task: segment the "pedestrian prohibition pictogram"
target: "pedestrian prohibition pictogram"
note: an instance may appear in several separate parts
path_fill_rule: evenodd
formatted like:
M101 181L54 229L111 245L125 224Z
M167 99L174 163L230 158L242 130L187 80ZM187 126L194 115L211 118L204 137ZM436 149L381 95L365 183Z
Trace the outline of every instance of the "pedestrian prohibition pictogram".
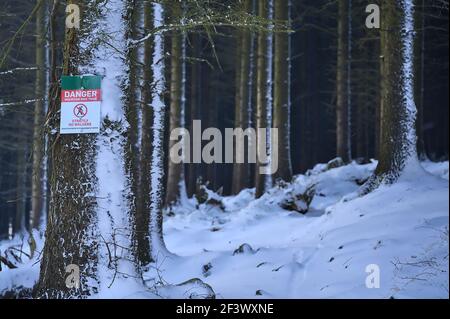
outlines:
M74 115L80 119L86 116L88 111L86 105L82 104L78 104L74 107L73 111Z
M60 134L75 134L96 133L100 133L100 119L101 97L101 76L90 76L63 76L61 79L61 109Z

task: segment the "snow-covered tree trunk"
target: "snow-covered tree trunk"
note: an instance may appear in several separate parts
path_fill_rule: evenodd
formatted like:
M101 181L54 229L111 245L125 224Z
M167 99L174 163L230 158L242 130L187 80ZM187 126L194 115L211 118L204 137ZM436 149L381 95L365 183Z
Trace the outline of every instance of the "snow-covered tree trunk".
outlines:
M151 246L150 245L152 261L162 257L160 253L167 253L164 242L162 226L163 220L162 210L163 204L164 152L164 143L165 117L166 107L164 101L164 94L166 89L166 85L164 72L165 68L164 51L164 36L159 33L154 36L154 50L152 58L152 68L154 88L152 95L153 123L152 127L153 131L151 165L150 204L149 208L150 214L150 226L149 230ZM153 3L154 18L154 28L162 27L164 20L164 8L162 4Z
M155 33L145 42L143 90L142 135L142 148L141 167L142 171L141 188L143 199L145 219L139 228L144 232L146 252L142 251L138 261L144 265L154 261L160 256L161 252L166 251L162 234L162 206L164 167L164 123L166 107L164 101L166 87L164 71L165 67L164 52L164 36L160 33ZM144 21L145 33L149 35L152 30L163 27L164 17L164 8L162 4L146 1Z
M59 297L82 296L88 295L94 292L93 288L96 277L95 273L97 258L96 254L98 245L95 239L96 214L95 209L95 190L96 186L95 169L95 137L91 135L62 135L58 134L60 98L59 91L51 102L50 116L53 135L51 142L51 159L52 165L50 190L51 194L46 233L46 240L42 258L40 278L35 291L37 297ZM80 67L87 62L82 54L81 44L86 41L85 34L93 30L93 25L86 23L80 31L75 28L66 29L64 45L63 70L63 75L75 75L80 73ZM66 267L71 264L76 264L82 273L80 289L70 291L65 285ZM69 4L90 6L87 1L76 0L70 0ZM86 15L90 15L92 11L86 10Z
M132 232L130 209L131 204L127 193L130 182L128 177L125 156L127 144L125 131L129 126L125 114L126 93L123 84L127 77L127 66L120 52L125 52L126 48L126 4L119 0L110 0L100 9L95 1L72 0L69 4L77 4L82 8L81 29L66 29L64 52L63 74L70 75L96 74L102 76L102 122L100 134L64 135L57 134L58 122L58 112L60 105L58 89L51 104L50 114L53 136L50 142L52 167L51 176L51 197L40 277L33 294L38 297L69 297L84 298L97 292L108 297L108 289L126 279L128 286L133 284L142 285L136 274L136 264L133 259ZM79 288L70 288L66 285L67 269L68 265L74 265L80 269Z
M394 1L384 0L382 4L383 10L383 16L381 29L382 75L382 96L380 158L375 174L364 187L365 192L369 191L381 183L394 183L403 172L409 168L416 169L418 165L416 146L416 134L415 127L416 109L414 99L414 70L413 66L414 30L414 11L413 0L398 0Z
M126 71L127 75L123 85L125 113L128 125L126 129L126 143L125 152L126 170L128 185L127 197L130 205L128 208L132 217L133 233L133 250L138 260L145 264L149 262L149 247L147 229L148 229L149 219L148 213L145 208L145 198L149 191L147 185L143 186L146 177L142 173L142 161L148 160L140 155L143 150L142 143L148 143L141 134L142 120L142 110L141 85L140 81L142 73L141 65L142 55L141 45L134 45L133 41L142 37L143 11L143 5L140 1L132 0L126 0L126 27L125 36L127 45L126 50Z

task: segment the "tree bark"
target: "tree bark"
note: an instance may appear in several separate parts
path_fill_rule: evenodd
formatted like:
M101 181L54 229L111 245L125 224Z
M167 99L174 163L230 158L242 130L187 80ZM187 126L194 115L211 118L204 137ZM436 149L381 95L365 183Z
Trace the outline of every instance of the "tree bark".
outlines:
M128 124L126 136L125 159L126 172L129 183L128 187L127 198L130 205L128 208L133 219L133 250L137 259L139 264L147 264L150 260L150 253L148 233L149 225L149 214L146 208L146 204L149 194L149 187L147 171L149 158L145 156L149 155L149 146L152 138L148 136L148 131L143 131L143 125L148 119L149 115L142 107L142 101L139 101L140 89L140 81L141 73L144 72L144 86L142 97L144 104L148 98L148 87L152 81L148 78L150 70L147 68L143 71L140 65L140 46L129 46L127 49L127 57L126 61L127 69L127 80L123 88L126 97L125 104L125 114ZM145 11L146 18L141 16L143 5L141 1L133 0L127 0L126 25L125 39L131 41L142 37L141 25L148 22L141 21L143 17L146 21L151 13L150 9ZM144 50L149 50L150 41L146 41ZM147 52L151 57L151 51Z
M278 129L279 133L278 150L279 165L278 170L275 174L275 178L290 182L292 178L292 170L290 142L290 115L291 111L290 90L291 79L290 60L290 37L288 33L284 33L276 32L275 37L274 84L274 104L273 127ZM275 0L275 20L277 21L290 23L290 0Z
M15 197L16 207L14 222L13 225L13 234L18 234L25 231L26 202L27 194L26 187L27 173L26 160L27 154L27 150L26 139L22 136L18 136L17 164L16 187ZM24 122L23 115L19 114L20 118L19 123Z
M349 91L350 87L349 74L351 61L349 59L351 47L350 46L350 21L349 17L351 13L349 9L352 0L338 0L338 37L337 60L337 69L336 92L337 96L336 107L336 146L337 156L342 158L346 163L351 159L350 120L350 110L351 104Z
M46 182L45 177L46 168L45 153L45 135L43 126L45 113L47 107L48 95L47 88L48 60L47 62L48 53L46 26L48 11L48 1L44 0L36 14L36 63L37 69L36 73L35 94L37 100L34 109L33 153L32 176L32 196L31 223L30 228L39 228L42 216L44 212L46 200L45 187Z
M184 113L182 109L183 63L182 59L183 51L183 43L184 38L182 34L179 30L174 30L171 39L172 43L171 48L171 64L170 97L170 114L169 135L174 129L182 127L182 117ZM181 195L182 183L185 183L184 178L184 163L174 163L169 157L167 183L166 192L166 198L165 203L167 207L175 204L179 201ZM179 23L182 15L182 8L180 2L176 2L171 5L172 11L171 13L172 23ZM169 141L169 150L178 142L176 141Z
M144 47L144 57L142 97L142 121L141 126L142 134L141 138L140 167L141 173L139 190L140 194L135 223L135 232L137 239L138 260L141 265L146 265L151 261L150 250L150 240L149 235L150 217L149 210L151 203L150 193L152 164L153 124L154 114L152 106L153 85L153 71L152 67L154 51L154 37L145 42ZM152 5L151 1L144 1L144 34L149 34L153 28L154 22L154 17Z
M191 64L190 91L190 109L191 121L190 126L192 127L194 120L202 120L202 115L201 111L202 107L201 80L201 62L197 61L193 61ZM187 182L188 196L191 197L196 193L196 183L200 173L201 165L202 164L193 162L188 165L189 173L189 177ZM195 59L199 59L201 56L201 39L199 34L193 33L191 37L192 47L192 54ZM194 138L192 129L191 130L191 142L194 143Z
M268 53L268 33L265 31L259 31L257 42L258 47L257 50L257 78L256 109L256 128L269 128L268 117L268 84L269 78L268 65L268 61L267 57ZM255 183L256 191L255 196L258 198L262 196L266 190L267 182L267 175L261 174L261 168L263 168L263 164L258 160L255 167L256 168L255 175ZM267 19L269 11L267 0L258 0L258 15L262 18ZM260 136L257 136L257 141L258 145L257 148L265 148L264 141L264 137ZM270 143L266 135L265 139L266 143Z
M384 0L382 4L383 10L383 16L381 29L382 85L381 123L380 158L375 174L368 183L368 190L372 189L381 183L394 183L404 170L409 161L417 160L416 145L415 120L415 109L413 91L413 67L409 68L408 62L413 63L413 31L414 22L408 23L414 20L412 0L398 0L394 1Z
M251 87L249 83L251 80L251 68L252 44L252 35L250 31L245 29L238 30L236 76L236 89L235 112L235 128L241 128L244 130L250 127L249 110L249 104L251 92ZM236 159L238 155L237 152L239 151L235 146L234 151L234 158L232 186L232 194L238 194L240 191L249 186L250 168L247 157L244 163L237 163ZM244 10L250 14L252 11L252 0L245 0L244 5Z
M46 234L46 238L41 265L40 277L34 292L35 297L53 298L84 297L93 293L96 280L97 242L93 236L96 222L94 192L95 194L95 137L91 135L64 135L56 134L50 139L51 151L50 159L52 164L50 189L51 195ZM80 56L80 39L81 31L74 28L65 30L63 69L63 75L78 74L78 67L82 62ZM60 90L59 85L54 85L52 92L51 106L49 112L51 128L57 129L59 124ZM70 264L77 264L80 269L80 289L68 289L65 284L66 268ZM67 4L75 4L80 6L86 13L91 11L84 7L85 3L83 0L70 0ZM88 30L88 26L84 26L84 31Z
M414 48L415 52L415 78L414 89L415 101L417 109L416 131L417 133L417 152L420 159L426 159L427 155L424 142L423 121L424 105L424 93L425 89L424 85L425 55L425 17L424 13L425 7L425 0L415 0L415 4L416 12L415 10L416 33L415 44Z

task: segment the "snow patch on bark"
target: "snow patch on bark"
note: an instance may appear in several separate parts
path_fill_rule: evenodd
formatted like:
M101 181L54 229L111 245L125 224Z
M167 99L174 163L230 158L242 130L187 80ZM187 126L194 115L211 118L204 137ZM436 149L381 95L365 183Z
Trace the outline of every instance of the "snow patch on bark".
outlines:
M415 34L414 27L414 7L413 0L401 0L400 6L403 11L403 21L401 22L402 56L403 60L401 77L403 94L403 101L405 112L405 119L403 125L406 127L407 131L405 138L404 151L407 157L404 171L410 170L417 171L418 168L421 168L417 156L416 145L417 137L415 128L415 124L417 111L414 99L414 38Z
M163 239L160 221L162 218L162 196L164 173L164 141L165 117L166 107L163 99L163 95L165 90L164 63L164 36L160 33L156 33L154 37L154 51L152 65L155 87L152 99L152 105L154 113L153 131L151 177L151 192L150 197L151 201L150 212L150 232L152 256L154 259L160 254L168 255L169 254L165 246ZM156 29L162 26L164 21L164 13L162 5L158 3L154 3L153 7L154 13L154 28Z
M98 207L99 249L99 257L98 274L100 283L99 296L104 297L114 296L114 287L118 287L122 290L130 289L134 291L137 287L142 286L137 278L135 268L131 258L131 239L130 218L127 213L127 203L125 195L126 185L124 154L123 146L125 142L120 130L127 125L123 109L123 94L121 88L121 83L124 78L126 69L123 59L109 46L101 44L97 50L95 64L99 72L103 72L102 88L103 92L102 113L102 119L111 121L113 127L106 127L99 135L96 142L98 151L96 172L98 181L97 200ZM105 6L105 15L102 27L104 31L114 35L109 41L113 41L112 45L124 52L124 42L125 27L122 17L125 6L120 0L111 0Z

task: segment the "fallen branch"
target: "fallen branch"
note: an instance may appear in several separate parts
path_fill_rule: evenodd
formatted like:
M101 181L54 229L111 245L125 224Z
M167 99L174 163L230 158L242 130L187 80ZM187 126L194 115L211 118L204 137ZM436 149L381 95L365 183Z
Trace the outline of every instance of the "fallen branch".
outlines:
M5 258L6 257L0 256L0 264L2 263L6 265L9 269L15 269L18 267L16 266ZM0 269L1 271L1 266Z

